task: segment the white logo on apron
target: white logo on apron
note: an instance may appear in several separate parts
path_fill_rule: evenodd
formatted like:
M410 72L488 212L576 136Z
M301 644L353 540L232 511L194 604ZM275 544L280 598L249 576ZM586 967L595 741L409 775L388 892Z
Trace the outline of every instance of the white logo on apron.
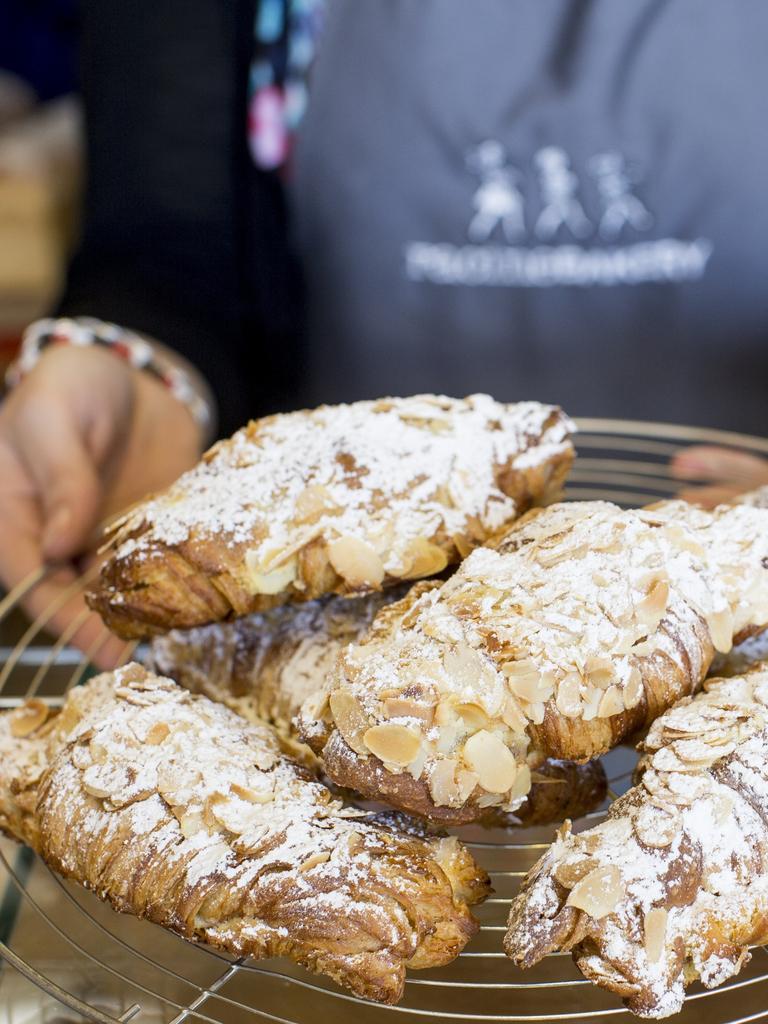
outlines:
M545 241L553 239L560 229L565 226L575 238L585 238L591 234L592 226L576 196L579 183L577 176L570 169L570 160L564 150L558 147L550 146L538 151L534 157L534 163L538 171L541 194L544 206L535 224L535 233L538 238Z
M619 152L605 152L592 157L588 166L595 179L603 212L599 224L599 235L606 240L615 240L620 234L626 224L637 231L647 231L653 226L653 218L645 206L631 191L632 180L629 175L624 157Z
M468 234L471 241L478 243L488 241L497 226L501 226L505 239L511 243L517 241L525 234L524 211L524 197L516 185L522 178L520 172L508 163L503 146L495 140L486 140L467 156L467 166L480 177L480 184L473 196L472 203L476 212L469 223Z
M631 165L620 152L609 150L596 154L585 163L590 187L584 190L567 152L559 146L546 146L535 152L530 165L532 188L525 190L525 171L510 162L506 149L500 141L488 138L467 153L465 166L480 180L470 198L472 210L466 230L470 244L428 241L406 242L404 249L404 273L410 281L446 285L526 287L579 286L583 287L697 280L703 276L714 246L706 237L691 240L672 238L618 240L625 236L650 231L655 219L633 189L638 180ZM594 223L587 214L583 200L594 205ZM602 244L582 245L590 236Z

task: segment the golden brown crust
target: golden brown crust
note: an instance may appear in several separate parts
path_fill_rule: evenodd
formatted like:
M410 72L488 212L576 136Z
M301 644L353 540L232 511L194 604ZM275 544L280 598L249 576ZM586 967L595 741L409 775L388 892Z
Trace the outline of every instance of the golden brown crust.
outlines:
M442 820L479 820L490 807L514 813L530 787L531 774L547 757L583 761L602 754L701 685L716 649L727 650L737 638L768 622L768 511L743 506L704 511L680 502L665 502L648 509L624 511L606 502L559 504L527 514L489 547L476 549L440 587L421 584L375 619L367 636L344 650L334 670L317 734L327 740L326 766L333 781L365 791L382 786L393 805ZM391 776L382 782L381 767Z
M0 713L0 832L37 850L39 846L39 823L36 807L40 783L52 759L61 748L67 736L83 716L86 708L95 712L109 696L103 681L104 676L87 686L70 691L63 709L52 708L39 698L33 698L13 710Z
M332 593L361 593L438 573L532 505L556 498L572 461L571 424L558 409L533 403L503 405L480 395L461 400L430 396L364 402L270 417L253 423L207 453L202 462L168 490L134 509L111 529L109 557L88 601L118 635L134 638L260 612L290 601L301 602Z
M736 973L749 958L748 946L768 939L768 675L767 669L731 679L708 680L703 693L685 700L656 720L642 746L644 753L640 782L610 808L608 819L596 828L572 836L567 822L553 846L531 870L511 908L505 950L519 966L530 967L550 952L571 950L576 964L589 980L621 996L632 1011L644 1017L665 1017L681 1008L685 986L698 978L711 989Z
M557 759L547 759L533 772L531 789L522 804L510 815L490 810L482 820L482 824L491 827L495 825L503 827L515 824L530 827L559 823L567 819L578 819L597 810L606 799L608 782L605 770L599 761L591 761L581 765Z
M477 928L467 905L487 895L487 878L454 838L425 835L403 821L346 808L304 770L281 754L273 730L250 725L227 709L132 664L82 687L59 718L67 725L58 735L50 765L40 781L35 812L38 850L51 868L93 890L118 910L149 919L189 939L203 941L238 956L287 956L312 970L326 974L359 995L386 1003L400 999L406 968L444 965L457 955ZM26 737L20 737L14 762L24 762Z
M477 807L469 803L457 808L435 805L426 782L415 778L407 772L396 773L387 770L382 762L374 756L362 759L348 746L339 732L334 730L322 751L322 762L329 777L334 780L344 778L344 786L367 799L381 801L439 824L457 826L478 820L479 813Z
M344 646L359 639L369 627L375 614L386 605L402 597L406 590L399 586L384 592L351 598L333 596L300 605L289 605L229 622L211 624L187 630L176 630L153 639L150 650L151 665L158 673L171 678L193 693L201 693L230 707L251 721L267 722L275 727L284 742L293 747L298 741L294 720L304 703L312 698L320 700L329 671Z
M47 751L48 737L54 724L55 712L51 713L43 702L35 700L13 711L0 715L0 831L9 836L35 848L38 846L38 827L35 811L38 787L47 765Z
M649 655L632 659L634 667L639 673L641 682L638 700L635 706L604 718L596 718L586 721L582 718L565 718L552 701L547 703L543 722L539 725L532 723L530 729L533 746L556 758L594 758L612 749L628 737L646 728L665 710L682 698L696 692L715 653L707 623L690 607L677 607L659 623L656 632L659 648Z
M605 800L607 789L605 770L598 760L581 765L556 759L545 760L532 774L532 785L522 803L512 812L505 812L496 808L480 809L470 802L458 808L435 805L426 784L407 773L390 773L378 758L371 756L363 761L348 747L338 732L334 732L323 750L323 764L330 777L350 778L349 787L367 799L394 804L427 820L446 826L455 826L476 822L488 827L530 827L562 822L566 818L576 819L596 810Z

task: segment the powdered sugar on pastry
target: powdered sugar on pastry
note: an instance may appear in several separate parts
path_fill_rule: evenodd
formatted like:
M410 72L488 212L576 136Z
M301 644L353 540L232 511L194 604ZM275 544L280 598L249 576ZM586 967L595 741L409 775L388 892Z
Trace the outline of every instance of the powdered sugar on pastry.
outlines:
M736 635L768 623L768 511L742 506L703 511L681 502L667 502L649 509L624 511L609 503L586 502L552 506L529 514L492 546L475 550L448 581L385 611L362 643L346 649L335 670L325 713L341 735L325 753L330 775L340 784L357 785L369 755L377 756L391 774L406 772L424 783L435 807L498 806L513 810L528 790L531 769L545 756L584 759L599 754L701 684L715 650L728 651ZM401 805L424 813L408 796Z
M469 517L476 517L486 535L515 516L514 500L501 490L497 476L501 467L538 464L561 450L570 426L559 416L556 431L540 445L542 427L552 418L553 408L529 402L506 407L481 394L462 401L427 396L320 408L314 412L282 415L251 425L211 451L202 466L183 477L166 498L158 498L140 511L145 522L151 525L151 539L171 544L181 543L193 531L214 536L225 533L235 542L249 542L258 528L266 525L267 534L251 547L252 561L268 570L282 563L285 551L301 540L297 526L315 535L328 527L335 536L355 536L369 529L360 520L388 501L386 518L395 524L386 570L396 569L409 539L432 536L441 524L451 534L464 532Z
M685 985L698 978L709 988L736 974L749 957L748 946L768 939L768 696L768 671L762 670L731 679L707 681L704 693L682 702L655 722L642 746L641 783L614 804L605 823L575 837L565 825L551 848L531 871L512 907L505 949L519 965L529 967L551 951L572 949L576 964L591 981L622 996L632 1011L646 1017L665 1017L681 1009Z
M0 830L34 846L37 842L37 824L34 812L36 803L38 785L48 764L47 749L47 738L52 725L51 715L45 702L35 699L21 707L0 717Z
M225 617L231 609L239 616L293 600L311 599L326 593L374 591L394 581L435 575L530 506L556 496L572 459L571 424L557 409L531 402L503 405L482 394L462 400L431 396L363 402L271 417L253 423L210 451L201 463L166 492L144 503L115 526L111 542L114 551L91 601L113 627L125 634L175 626L189 626Z

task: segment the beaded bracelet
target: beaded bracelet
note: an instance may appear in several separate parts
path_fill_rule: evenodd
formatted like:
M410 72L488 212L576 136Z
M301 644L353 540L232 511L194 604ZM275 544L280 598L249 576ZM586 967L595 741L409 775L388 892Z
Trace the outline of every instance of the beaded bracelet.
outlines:
M207 402L195 387L187 373L162 354L149 342L138 334L115 324L88 317L43 319L31 323L24 332L19 356L6 372L5 382L9 389L17 385L36 365L45 349L53 345L68 345L84 347L95 345L108 348L116 355L134 367L150 374L169 390L174 397L186 406L197 424L207 433L212 424L212 412Z

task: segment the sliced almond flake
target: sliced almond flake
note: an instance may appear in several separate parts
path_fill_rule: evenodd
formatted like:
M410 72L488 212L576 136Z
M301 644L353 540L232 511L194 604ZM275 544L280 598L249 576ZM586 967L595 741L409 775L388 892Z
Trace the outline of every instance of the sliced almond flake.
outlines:
M375 725L368 729L363 736L363 742L370 752L387 764L392 764L403 768L408 766L418 754L421 746L421 737L412 729L403 725L393 724Z
M257 556L255 552L247 551L245 557L245 561L248 572L247 580L250 588L254 594L274 595L280 593L291 585L296 578L298 565L296 559L292 559L269 572L259 572L255 566Z
M315 523L320 516L337 510L332 497L328 489L322 485L314 484L306 487L298 494L295 504L295 517L298 522L307 523Z
M519 767L513 755L497 735L481 729L467 740L462 751L464 760L470 770L477 774L481 787L491 793L505 793L513 785Z
M43 702L35 697L26 701L22 706L15 709L10 713L10 734L16 738L24 738L37 731L47 720L49 716L49 707Z
M614 865L595 867L577 883L567 897L567 905L582 910L595 920L599 920L614 911L623 893L620 869Z
M419 537L410 542L404 551L404 563L400 571L392 574L405 579L417 579L435 575L443 571L449 562L445 551L425 538Z
M624 712L624 704L621 690L618 686L612 685L602 695L597 712L598 717L603 718L610 717Z
M572 672L565 676L558 684L555 702L558 709L562 714L569 718L579 717L582 708L581 695L582 680L578 673Z
M509 695L505 700L502 713L502 721L514 732L521 735L525 734L528 725L528 721L519 703L513 696Z
M355 536L341 536L328 545L328 558L334 569L351 588L379 588L384 577L384 566L381 559L372 546L365 541Z
M431 797L436 806L441 806L460 807L464 802L456 776L458 768L458 762L451 758L444 758L435 762L430 772L428 783Z
M666 612L670 591L668 580L662 579L652 583L646 595L635 607L635 612L639 622L647 629L652 630L656 628Z
M351 748L358 753L367 754L367 749L363 740L363 735L369 727L368 718L359 700L349 690L336 690L331 693L329 700L330 709L340 733Z
M661 958L665 944L668 914L667 910L661 907L655 907L646 913L644 921L644 942L646 954L650 963L657 963Z
M509 689L516 697L529 703L546 702L553 694L555 684L552 673L540 673L535 670L526 674L520 674L510 675L507 681Z
M327 863L330 859L331 855L329 851L319 851L311 855L300 864L298 869L301 873L305 873L320 865Z
M707 624L715 650L722 653L726 653L730 651L733 645L734 626L733 617L730 608L726 607L714 612L709 613L706 617Z

